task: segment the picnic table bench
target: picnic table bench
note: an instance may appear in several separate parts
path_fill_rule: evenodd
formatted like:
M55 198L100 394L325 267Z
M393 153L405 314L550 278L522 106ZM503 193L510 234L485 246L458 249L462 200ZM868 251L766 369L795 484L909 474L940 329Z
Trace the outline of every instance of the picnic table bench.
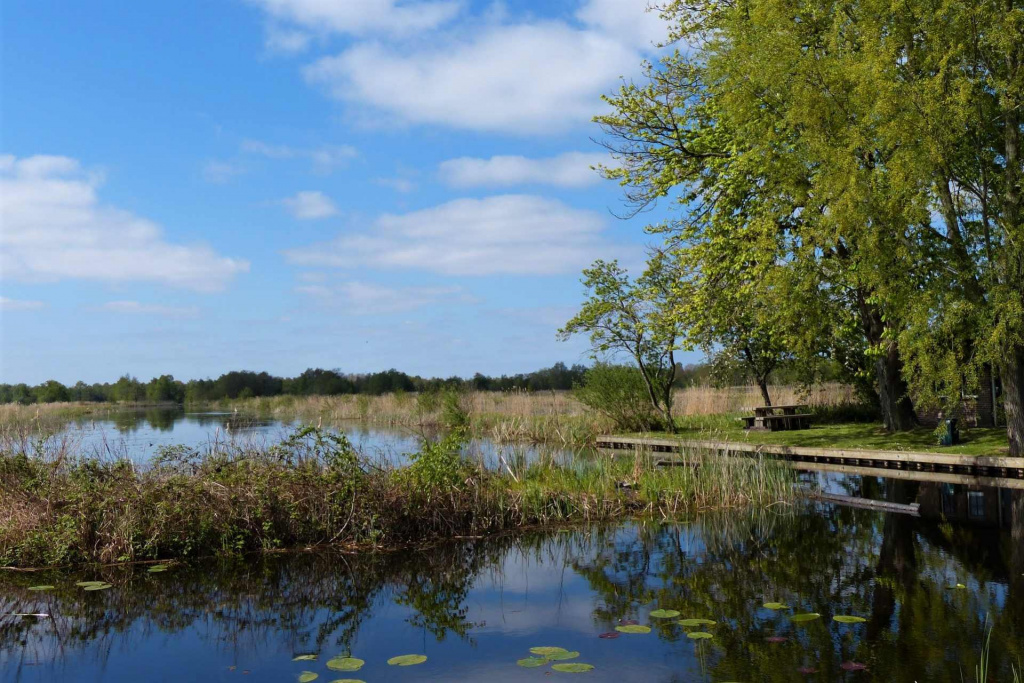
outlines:
M804 404L793 404L791 405L761 406L753 408L754 415L741 417L745 424L745 429L776 431L808 429L813 415L807 412L808 406Z

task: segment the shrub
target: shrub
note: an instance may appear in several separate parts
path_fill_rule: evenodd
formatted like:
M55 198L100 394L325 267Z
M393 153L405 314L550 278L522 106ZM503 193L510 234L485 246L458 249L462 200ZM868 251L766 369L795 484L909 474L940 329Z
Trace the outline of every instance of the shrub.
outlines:
M580 402L610 418L618 429L630 431L649 431L661 427L661 421L654 411L646 384L639 369L633 367L598 363L586 372L583 384L573 390L575 396Z

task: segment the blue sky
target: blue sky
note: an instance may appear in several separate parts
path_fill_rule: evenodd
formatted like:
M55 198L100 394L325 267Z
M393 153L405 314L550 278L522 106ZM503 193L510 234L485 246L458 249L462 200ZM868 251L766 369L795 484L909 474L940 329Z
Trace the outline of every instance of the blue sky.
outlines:
M127 372L145 378L168 372L184 379L217 375L230 369L264 369L289 376L313 365L359 373L392 367L426 375L513 373L587 358L585 338L561 343L554 335L582 298L579 271L597 257L640 264L651 214L624 221L621 190L588 169L605 158L591 117L602 109L600 97L637 73L665 29L643 0L407 0L248 0L149 2L13 0L3 3L0 120L0 382L107 381Z

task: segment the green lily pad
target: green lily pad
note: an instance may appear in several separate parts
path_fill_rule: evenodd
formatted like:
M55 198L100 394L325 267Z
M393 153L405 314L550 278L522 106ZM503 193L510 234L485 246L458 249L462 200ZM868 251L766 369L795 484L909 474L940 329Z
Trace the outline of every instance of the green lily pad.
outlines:
M77 586L85 588L85 587L99 585L104 585L107 583L104 581L81 581L74 584Z
M337 679L329 683L365 683L365 681L358 679Z
M686 634L689 639L698 640L709 639L713 638L713 635L709 633L700 631L692 632Z
M594 669L593 665L581 663L561 663L552 665L552 669L559 672L568 673L583 673L588 672Z
M427 661L427 656L423 655L403 655L390 658L387 662L388 664L394 666L408 666L417 665Z
M967 589L965 585L961 583L956 583L955 585L951 585L947 587L950 590L962 590Z
M714 626L718 623L713 620L701 618L680 619L677 623L685 627L706 626Z
M301 654L293 657L292 661L316 661L318 654Z
M536 647L530 647L530 653L543 657L550 657L551 655L569 652L565 648L544 646L540 646Z
M105 590L111 588L113 584L105 583L91 585L83 587L85 591L94 591Z
M646 634L651 632L651 628L643 625L621 625L615 627L615 630L622 633L631 634Z
M867 621L867 619L862 617L857 616L841 615L837 615L832 618L836 622L844 624L850 624L863 623Z
M669 619L674 618L680 616L680 612L676 610L668 609L657 609L650 612L650 616L655 618L664 619Z
M796 614L791 617L791 621L798 623L803 623L812 621L817 619L821 617L820 613L803 613L799 614Z
M169 566L160 564L161 565L155 565L149 568L148 571L150 573L159 573L167 571L169 568Z
M299 675L298 679L299 683L309 683L319 678L319 676L316 672L304 671Z
M763 605L766 609L775 610L780 610L791 609L788 605L778 602L768 602Z
M35 586L31 586L26 590L35 591L45 591L54 590L56 587L53 585L39 585Z
M550 660L545 657L530 657L517 660L517 665L526 668L534 668L544 666L548 664Z
M567 651L565 652L557 653L553 653L547 656L548 659L554 661L560 661L574 659L580 656L580 653L577 651Z
M364 666L365 661L357 658L349 657L335 657L326 662L327 668L336 671L358 671Z

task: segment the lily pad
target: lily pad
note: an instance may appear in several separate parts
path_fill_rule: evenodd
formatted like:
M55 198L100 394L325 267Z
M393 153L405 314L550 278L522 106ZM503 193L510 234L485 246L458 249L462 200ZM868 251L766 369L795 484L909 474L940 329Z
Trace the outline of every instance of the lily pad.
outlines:
M304 671L299 675L298 679L299 683L309 683L319 678L319 676L316 672Z
M539 646L530 648L530 653L543 657L550 657L551 655L569 652L565 648L545 646Z
M701 618L689 618L680 620L676 623L685 627L706 626L714 626L718 623L713 620Z
M292 661L316 661L318 654L301 654L293 657Z
M620 633L613 631L611 632L607 632L599 634L598 638L605 639L615 639L620 637Z
M329 683L365 683L365 681L358 679L337 679Z
M95 581L84 581L76 582L76 586L82 587L84 588L90 586L99 585L103 585L107 583L104 581L99 581L93 580Z
M335 657L326 662L327 668L336 671L358 671L364 666L365 661L361 659L350 657Z
M559 672L568 673L583 673L588 672L594 669L593 665L581 663L561 663L552 665L552 669Z
M390 665L397 666L408 666L417 665L427 661L427 656L423 655L403 655L391 658L386 662Z
M710 639L714 636L710 633L699 631L691 632L687 634L687 638L694 640L699 640Z
M837 615L832 618L836 622L844 624L850 624L863 623L867 621L867 619L858 616L842 615Z
M804 675L810 675L818 673L819 671L818 669L812 666L804 666L797 669L797 672Z
M554 661L560 661L574 659L580 656L580 653L577 651L566 651L568 652L554 653L548 655L547 659Z
M550 661L547 657L530 657L517 660L517 665L526 668L534 668L547 665Z
M669 619L674 618L680 616L680 612L676 610L668 609L657 609L650 612L650 616L655 618L664 619Z
M765 639L768 643L778 644L786 642L788 639L783 636L770 636Z
M39 585L35 586L31 586L26 590L35 591L47 591L54 590L56 587L53 585Z
M955 585L951 585L947 587L947 589L952 590L962 590L967 589L965 585L961 583L956 583Z
M820 618L822 616L818 613L802 613L800 614L796 614L791 617L791 621L798 623L804 623L808 622L813 621Z
M105 583L100 584L85 586L84 589L86 591L94 591L105 590L111 588L113 584Z
M617 626L616 631L629 634L646 634L651 632L650 627L636 624L630 624L632 625Z
M763 605L765 609L774 610L783 610L790 609L790 606L783 603L777 602L767 602Z
M170 568L168 565L158 564L159 565L154 565L148 569L148 573L161 573L166 571Z
M867 665L860 663L848 661L841 664L839 667L845 671L863 671L868 669Z

